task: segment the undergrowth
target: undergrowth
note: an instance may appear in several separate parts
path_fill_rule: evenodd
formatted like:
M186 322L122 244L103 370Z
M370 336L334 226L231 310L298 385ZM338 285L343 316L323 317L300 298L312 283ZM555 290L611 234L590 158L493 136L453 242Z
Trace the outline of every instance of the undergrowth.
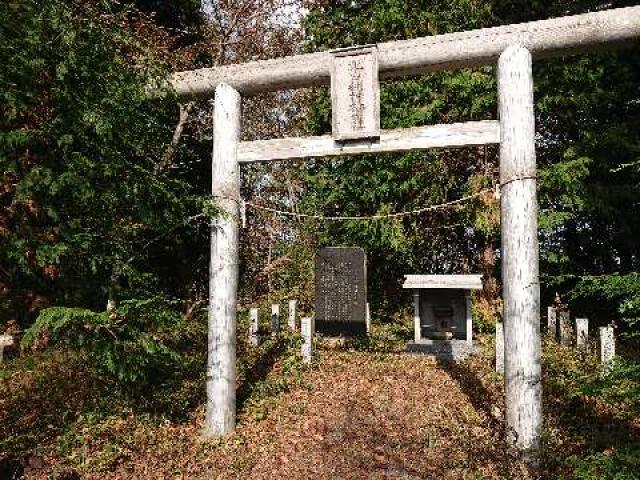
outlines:
M629 349L628 354L617 357L612 367L605 372L595 356L595 344L590 344L588 350L565 347L548 338L544 341L544 387L545 411L549 413L546 417L546 446L544 459L547 469L559 473L558 477L568 480L590 480L595 479L634 480L639 478L640 446L640 366L635 349Z
M346 340L344 345L346 349L380 354L399 352L404 351L407 341L411 339L413 334L411 321L412 322L407 311L402 311L390 319L390 321L383 323L374 317L372 320L372 326L371 330L367 336L351 338Z
M61 349L54 346L10 360L0 366L0 473L2 464L28 465L35 456L50 466L51 479L70 471L80 476L119 472L151 449L166 458L162 471L180 476L189 465L235 455L233 462L241 472L255 460L250 451L243 452L243 436L217 442L201 442L201 427L204 421L206 340L206 316L203 312L162 338L163 343L176 353L175 361L160 375L147 377L148 388L132 389L121 378L96 364L90 351L78 347ZM572 480L638 480L640 450L640 367L633 349L620 348L622 354L605 376L595 354L593 345L587 350L568 348L546 338L544 345L543 389L545 420L544 447L541 465L542 477ZM271 416L282 398L295 390L311 388L300 353L301 336L284 328L279 338L265 334L259 347L250 347L247 341L247 314L241 311L238 330L238 416L240 425L255 422L270 430L279 421ZM486 413L496 433L503 429L502 378L493 371L493 344L491 337L479 336L477 340L482 349L481 354L464 363L442 367L459 383L476 409ZM369 338L344 342L342 355L364 355L358 362L395 359L411 334L410 321L400 318L383 326L375 323ZM324 360L339 353L320 347L313 368L322 368ZM308 405L293 402L291 408L302 415Z
M39 350L0 365L0 473L3 465L19 465L18 472L35 458L48 459L55 464L53 471L62 475L66 472L86 473L109 472L120 465L135 461L135 455L149 442L161 442L166 450L186 448L181 440L169 436L172 429L189 431L188 437L199 438L204 415L207 329L206 314L198 315L189 322L179 322L172 332L157 339L174 354L166 358L165 369L145 372L143 377L118 376L117 370L106 368L86 333L101 335L111 321L100 313L57 310L44 315L24 343L27 347L41 341ZM243 334L238 337L238 414L259 420L266 419L278 396L296 387L304 387L301 375L305 368L300 353L301 338L299 334L284 331L280 337L265 337L258 347L249 347ZM66 342L65 336L79 330L85 333L85 340ZM242 312L238 330L243 331L247 316ZM106 345L100 336L96 345L101 348L120 348ZM139 388L133 388L136 378L140 381ZM201 454L205 455L207 451L203 444ZM38 339L46 335L46 343Z

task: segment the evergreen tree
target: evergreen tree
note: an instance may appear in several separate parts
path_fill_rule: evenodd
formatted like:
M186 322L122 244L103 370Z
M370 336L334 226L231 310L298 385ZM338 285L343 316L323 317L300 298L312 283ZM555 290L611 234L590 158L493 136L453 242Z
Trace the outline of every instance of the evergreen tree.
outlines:
M192 273L185 267L194 261L190 244L206 240L207 226L194 235L191 219L203 209L199 192L183 177L156 169L170 140L174 121L172 108L148 96L149 81L165 73L159 55L133 33L145 20L128 6L110 2L66 2L6 1L0 7L2 50L0 140L0 161L2 173L2 210L0 214L1 321L14 321L21 327L29 326L40 309L52 305L104 310L107 299L146 298L160 294L171 296L182 293Z

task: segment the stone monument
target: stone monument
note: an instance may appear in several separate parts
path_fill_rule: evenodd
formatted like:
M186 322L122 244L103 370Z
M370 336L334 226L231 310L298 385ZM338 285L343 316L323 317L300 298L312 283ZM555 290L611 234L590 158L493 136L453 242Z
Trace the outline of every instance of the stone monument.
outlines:
M328 335L366 335L366 310L367 298L366 265L366 255L363 249L352 247L324 247L317 253L315 261L315 312L316 332Z

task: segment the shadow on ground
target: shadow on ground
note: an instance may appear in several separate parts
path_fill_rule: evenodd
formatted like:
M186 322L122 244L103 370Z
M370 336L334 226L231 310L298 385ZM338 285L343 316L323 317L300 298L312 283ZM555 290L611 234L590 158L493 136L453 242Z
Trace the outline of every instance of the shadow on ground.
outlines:
M607 452L615 452L640 442L640 424L633 420L634 415L628 413L623 416L615 412L615 408L608 408L597 397L577 394L573 376L576 365L564 364L558 359L550 360L546 354L543 372L543 409L546 434L543 438L540 468L536 473L538 478L553 479L563 476L573 478L573 466L567 463L567 458L573 455L580 457L594 453ZM462 363L444 362L443 367L458 384L476 410L483 412L492 430L498 432L497 441L502 442L506 434L502 380L492 372L492 358L485 354ZM516 454L505 445L504 449L506 457ZM580 371L586 368L583 364ZM554 346L550 348L566 348ZM551 432L557 432L557 436Z
M255 388L259 383L265 381L269 373L273 368L276 363L282 356L286 349L286 345L282 337L267 339L262 345L249 354L244 356L250 358L247 362L241 366L242 372L241 376L242 378L237 390L236 396L237 400L237 410L242 411Z

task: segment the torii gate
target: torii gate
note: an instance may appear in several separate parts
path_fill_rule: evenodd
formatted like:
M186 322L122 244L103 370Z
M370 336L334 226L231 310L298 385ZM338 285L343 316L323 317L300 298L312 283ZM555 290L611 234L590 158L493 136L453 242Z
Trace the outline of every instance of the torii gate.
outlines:
M524 453L539 447L542 423L540 340L535 137L533 102L532 57L542 58L588 50L599 45L620 46L640 37L640 5L548 20L380 44L178 73L170 81L180 97L210 97L215 91L212 173L212 195L229 214L214 221L211 228L211 244L206 431L213 435L226 434L235 428L236 396L236 312L238 273L238 224L240 196L240 163L335 155L500 143L501 218L503 273L506 420L509 440ZM378 81L429 72L497 63L498 81L498 120L380 131ZM241 96L277 90L330 84L332 88L333 136L240 142Z

